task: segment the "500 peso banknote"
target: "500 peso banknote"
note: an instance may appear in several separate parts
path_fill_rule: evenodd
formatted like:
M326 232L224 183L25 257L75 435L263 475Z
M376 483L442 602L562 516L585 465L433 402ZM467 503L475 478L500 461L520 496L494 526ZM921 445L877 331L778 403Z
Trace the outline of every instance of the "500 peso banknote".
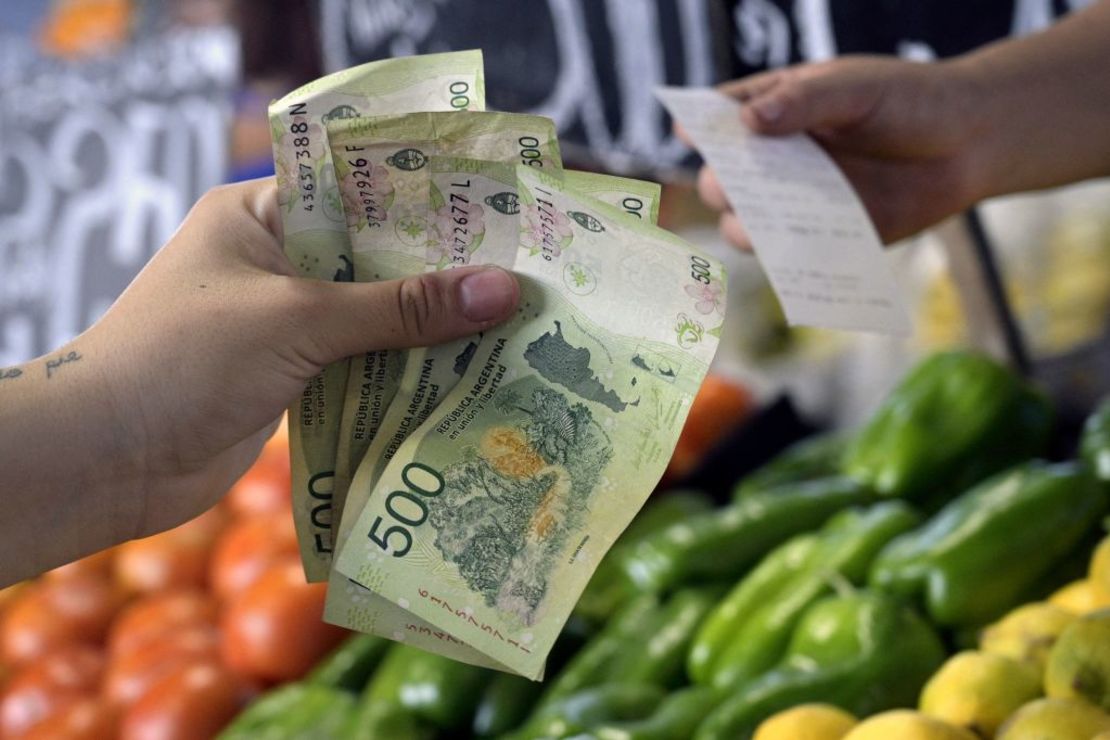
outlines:
M291 262L303 277L326 280L352 280L353 268L345 217L326 130L327 123L360 115L425 111L484 110L484 79L481 52L471 51L379 61L345 70L309 83L270 105L269 111L280 210L284 229L284 249ZM297 403L289 410L294 517L302 559L309 581L326 579L334 548L332 527L335 457L348 363L339 361L311 380Z
M403 443L383 472L336 560L337 571L514 672L539 678L551 646L599 560L635 514L662 473L690 405L716 349L724 308L724 271L718 263L676 237L615 209L567 190L557 178L519 167L520 234L515 268L523 286L518 317L486 333L465 375L425 423Z

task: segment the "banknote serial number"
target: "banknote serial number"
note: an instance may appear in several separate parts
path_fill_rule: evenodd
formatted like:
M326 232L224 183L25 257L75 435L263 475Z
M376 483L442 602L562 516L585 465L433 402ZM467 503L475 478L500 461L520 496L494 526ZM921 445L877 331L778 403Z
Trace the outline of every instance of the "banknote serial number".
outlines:
M391 521L379 516L375 518L368 533L368 538L385 552L391 553L393 557L404 557L411 550L413 542L412 529L423 524L429 515L426 499L439 496L444 491L445 481L439 472L422 463L412 462L403 467L401 478L406 489L392 491L385 500L385 509Z
M358 201L364 211L368 226L372 228L380 228L385 217L384 209L375 194L370 162L361 156L347 159L347 163L351 168ZM364 151L366 147L347 145L345 148L348 153Z
M307 113L307 104L301 103L290 106L289 113L292 118L289 129L294 147L294 156L298 169L298 176L303 209L311 212L314 208L316 185L316 178L310 150L311 140L309 134L309 125L306 119ZM306 163L299 160L310 160Z
M691 258L691 277L696 281L704 284L709 285L711 281L710 264L707 260L694 254Z
M450 259L453 264L465 264L468 260L470 244L472 239L469 227L470 201L468 191L472 183L469 178L464 181L450 183L452 190L449 197L450 217L453 224L452 237L450 248Z

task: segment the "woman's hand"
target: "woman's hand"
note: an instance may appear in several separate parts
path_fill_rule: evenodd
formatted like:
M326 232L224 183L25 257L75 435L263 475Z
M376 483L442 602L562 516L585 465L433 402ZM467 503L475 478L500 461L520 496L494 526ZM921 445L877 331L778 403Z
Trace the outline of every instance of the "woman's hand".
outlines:
M286 408L301 394L307 381L332 361L373 350L430 345L477 333L509 317L520 297L514 277L500 269L463 268L379 283L336 283L298 278L281 249L281 227L272 179L215 189L199 201L181 227L98 323L63 349L22 366L0 370L0 406L5 410L0 436L4 459L0 472L8 512L0 550L8 581L32 574L128 538L146 535L177 525L211 506L250 465Z
M742 119L756 133L776 135L805 132L813 136L840 166L866 206L883 240L889 243L911 235L989 196L1055 186L1110 174L1110 77L1103 72L1110 67L1110 0L1100 0L1040 33L1000 42L949 61L921 64L884 57L848 57L756 75L723 87L745 103ZM722 190L708 167L700 173L699 192L709 205L721 211L721 228L727 239L742 247L750 246L740 221L730 212Z
M824 63L803 65L756 75L725 86L722 90L742 101L742 121L756 133L774 135L808 132L825 148L855 187L884 241L890 242L906 237L975 202L980 189L976 181L975 143L985 127L977 117L974 80L959 65L928 65L878 57L847 57ZM698 182L699 194L708 205L721 212L720 227L724 236L739 247L751 248L742 224L730 209L712 168L702 167Z

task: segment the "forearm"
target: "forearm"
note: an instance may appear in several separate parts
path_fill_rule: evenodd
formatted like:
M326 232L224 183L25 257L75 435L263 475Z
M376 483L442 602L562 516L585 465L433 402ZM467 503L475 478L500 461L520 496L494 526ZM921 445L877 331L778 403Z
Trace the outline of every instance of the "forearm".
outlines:
M0 540L0 583L8 584L86 555L132 536L142 502L138 461L127 451L139 449L118 420L123 399L113 397L108 380L111 359L81 338L59 350L19 366L0 369L0 481L4 510L4 535Z
M1021 39L994 44L954 62L975 80L984 124L976 150L979 194L983 197L1060 185L1093 177L1110 175L1110 0L1104 0L1083 11L1073 14L1045 32Z

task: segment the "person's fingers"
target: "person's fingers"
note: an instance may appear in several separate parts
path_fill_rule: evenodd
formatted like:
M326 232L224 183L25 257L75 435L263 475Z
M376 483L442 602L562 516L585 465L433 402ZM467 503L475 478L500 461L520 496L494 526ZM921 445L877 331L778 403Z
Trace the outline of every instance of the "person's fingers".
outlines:
M779 84L782 79L782 70L773 70L755 74L723 84L718 87L720 91L745 103L756 97L764 94Z
M673 125L673 130L676 137L687 146L691 148L695 148L694 142L681 124L675 121Z
M774 73L774 80L746 86L739 91L747 97L741 113L742 120L755 132L767 134L786 134L821 128L836 128L851 125L864 119L877 103L881 95L881 77L866 72L861 65L840 60L832 62L797 66Z
M514 276L502 269L491 267L471 267L418 274L398 280L366 283L334 283L310 280L297 280L297 316L291 328L306 340L305 355L318 364L323 365L341 358L374 350L429 346L481 332L507 319L519 303L519 286Z
M752 251L752 244L738 217L733 212L723 212L719 219L719 231L726 240L734 246L744 251Z
M699 196L708 207L718 211L728 211L730 207L725 194L713 170L707 166L703 166L698 173L697 182L697 191Z

